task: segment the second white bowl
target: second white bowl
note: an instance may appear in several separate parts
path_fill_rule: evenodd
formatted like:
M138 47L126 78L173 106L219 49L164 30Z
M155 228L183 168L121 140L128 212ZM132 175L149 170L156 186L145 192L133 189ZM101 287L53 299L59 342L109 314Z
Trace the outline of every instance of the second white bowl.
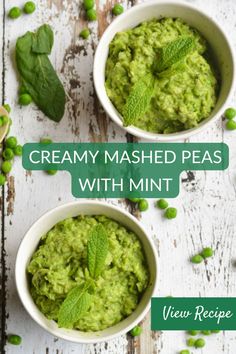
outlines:
M73 342L82 343L95 343L108 340L125 333L129 331L142 320L149 310L151 297L155 294L156 290L157 274L157 255L152 241L141 225L132 215L120 208L105 203L92 201L86 201L84 202L75 202L63 205L52 210L43 215L38 221L36 221L26 234L19 248L16 260L15 273L16 285L19 296L25 308L30 315L39 325L52 334L56 336ZM63 329L58 327L56 322L48 320L40 311L34 302L30 293L27 273L26 269L34 252L37 248L41 237L45 234L57 223L67 218L82 215L104 215L114 220L123 225L135 233L142 243L146 257L150 274L149 284L141 299L135 311L128 317L114 326L98 332L84 332L76 330Z
M158 1L152 0L135 6L118 17L112 22L104 33L100 41L95 54L93 74L95 87L97 95L104 109L113 121L128 132L138 137L155 141L166 141L183 140L202 130L222 115L226 107L228 100L232 93L235 81L235 68L233 50L230 42L224 32L216 22L202 11L194 6L184 2L163 0ZM195 128L171 134L158 134L145 131L133 126L123 127L122 118L111 102L106 93L105 86L105 68L109 50L109 45L116 33L136 26L142 22L148 20L155 18L161 18L164 17L180 18L188 24L199 31L203 35L210 45L214 54L216 63L219 69L221 77L221 86L217 104L209 117L203 121Z

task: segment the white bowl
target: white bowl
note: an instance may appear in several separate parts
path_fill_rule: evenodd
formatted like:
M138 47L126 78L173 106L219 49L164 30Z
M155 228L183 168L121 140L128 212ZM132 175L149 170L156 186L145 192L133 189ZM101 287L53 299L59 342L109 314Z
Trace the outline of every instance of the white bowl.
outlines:
M92 201L86 201L82 202L74 202L60 206L48 212L35 222L26 234L19 248L16 260L15 273L16 286L20 298L25 308L30 315L39 325L52 334L63 339L79 343L95 343L109 340L119 335L125 334L141 321L150 309L150 303L151 297L156 293L157 273L157 256L153 242L139 222L130 214L120 208L105 203ZM138 237L142 243L146 257L150 273L150 280L149 285L144 293L138 306L134 312L128 317L119 323L107 329L97 332L85 332L58 328L56 321L49 320L42 314L35 304L30 293L26 269L34 252L37 248L41 237L51 229L56 223L67 218L76 216L81 214L86 215L104 215L115 220L134 232Z
M93 72L94 82L97 95L104 109L113 121L128 132L138 137L155 141L172 141L185 139L196 133L200 132L222 115L226 107L228 100L232 93L235 81L235 67L233 51L231 44L223 30L216 22L201 10L194 6L184 2L163 0L152 0L135 6L116 18L109 26L104 33L98 45L95 56ZM123 127L121 115L115 108L106 93L105 86L105 66L109 50L109 45L116 33L136 26L147 19L170 17L174 18L178 17L184 20L186 23L195 28L204 36L212 48L221 77L221 87L217 103L214 109L209 117L203 121L195 128L171 134L158 134L145 131L133 126Z

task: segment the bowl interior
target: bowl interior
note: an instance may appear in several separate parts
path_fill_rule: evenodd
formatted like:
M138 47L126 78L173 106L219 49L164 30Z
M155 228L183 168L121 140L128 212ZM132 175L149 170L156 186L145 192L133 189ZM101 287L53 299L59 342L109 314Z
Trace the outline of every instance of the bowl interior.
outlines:
M231 47L223 32L215 22L206 15L194 7L184 3L178 2L158 1L151 1L134 7L118 17L107 29L101 39L96 52L94 64L94 79L96 91L101 103L108 114L117 124L123 127L121 117L111 102L106 93L105 86L105 67L109 49L109 44L117 32L134 27L146 20L150 20L154 18L170 17L174 18L179 17L192 27L196 28L205 38L208 42L212 50L215 62L218 68L221 78L221 85L218 100L216 105L210 116L205 120L200 123L198 127L182 132L171 134L159 134L149 133L132 126L124 129L137 136L149 139L166 140L174 140L187 137L198 131L209 122L221 114L228 98L231 93L234 80L234 61Z
M39 219L30 229L24 238L21 244L17 255L16 266L16 282L18 293L25 308L34 320L42 327L54 335L71 341L83 343L92 343L110 339L117 335L125 333L138 323L143 318L150 308L150 301L155 289L157 272L155 252L151 242L142 228L132 216L118 208L103 203L87 202L77 202L65 205L52 210ZM73 217L81 214L86 215L104 215L115 220L134 232L139 238L142 243L147 260L150 273L150 280L149 285L142 297L141 301L135 311L127 318L114 326L99 332L92 332L88 333L75 330L70 330L59 328L55 322L47 319L39 310L35 304L30 294L28 281L27 277L26 268L32 256L38 245L40 238L58 222L69 217Z

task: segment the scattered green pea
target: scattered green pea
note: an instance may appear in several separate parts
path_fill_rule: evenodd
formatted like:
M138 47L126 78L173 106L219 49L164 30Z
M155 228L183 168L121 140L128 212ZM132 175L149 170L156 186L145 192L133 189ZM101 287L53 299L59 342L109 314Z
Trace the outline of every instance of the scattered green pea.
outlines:
M5 124L9 123L9 117L7 116L2 116L2 121L3 125L7 125Z
M50 175L55 175L57 172L57 170L47 170L46 173Z
M19 104L24 106L28 105L32 103L32 97L27 93L23 93L25 94L21 94L19 97Z
M6 177L2 174L0 174L0 186L3 186L4 185L6 181Z
M112 10L112 13L116 16L117 16L123 13L124 11L124 9L122 5L120 4L115 4Z
M148 201L145 199L141 199L140 201L139 199L138 206L139 210L142 212L146 211L147 209L148 211L149 204L148 206Z
M23 11L24 9L25 14L31 14L36 10L36 6L34 2L32 1L27 1L24 6Z
M141 335L142 331L142 328L141 327L137 325L137 326L134 327L130 332L131 336L135 337Z
M11 344L16 345L20 345L22 341L22 338L18 335L9 335L8 338L8 342Z
M22 13L21 9L18 7L12 7L9 12L8 15L8 17L12 19L16 19L20 17Z
M4 161L2 164L1 169L4 174L7 174L11 171L12 167L12 163L9 161Z
M205 340L201 338L200 338L196 340L195 343L195 348L203 348L205 345Z
M22 151L23 149L21 145L18 145L13 149L14 155L18 156L22 156Z
M188 338L186 342L187 344L187 346L192 347L194 347L196 340L197 339L192 338Z
M204 248L201 254L201 255L204 259L207 258L212 257L214 254L214 252L212 248L208 247L206 248Z
M17 145L17 138L13 136L9 137L8 137L5 142L6 147L8 147L12 149L14 149Z
M208 336L209 334L210 336L212 332L209 330L202 330L201 333Z
M187 333L192 336L196 336L199 332L198 330L189 330Z
M166 209L168 207L168 203L165 199L161 199L157 201L157 204L156 204L158 208L162 209Z
M204 259L203 258L199 253L198 255L196 255L191 258L191 262L195 264L199 264L203 262Z
M44 137L46 138L41 138L40 141L41 144L51 144L53 142L51 138L50 138Z
M236 128L236 122L233 120L228 120L226 124L227 131L228 130L235 130Z
M28 93L27 90L24 85L21 85L18 91L19 95L21 95L27 93Z
M87 28L83 29L80 33L80 37L84 39L87 39L90 35L90 30Z
M190 351L186 349L187 350L182 350L181 349L180 354L190 354Z
M168 219L172 219L176 218L177 214L177 209L172 207L170 207L166 209L164 216Z
M4 104L3 107L9 114L11 112L11 108L9 104Z
M224 114L225 117L230 120L234 118L236 115L236 109L232 108L228 108L228 110L227 108Z
M83 3L85 10L89 10L93 8L95 3L94 0L84 0Z
M12 149L11 148L7 148L3 151L2 155L5 161L6 160L12 160L14 157L14 153Z
M97 19L97 14L95 9L90 9L86 11L87 19L90 21L96 21Z

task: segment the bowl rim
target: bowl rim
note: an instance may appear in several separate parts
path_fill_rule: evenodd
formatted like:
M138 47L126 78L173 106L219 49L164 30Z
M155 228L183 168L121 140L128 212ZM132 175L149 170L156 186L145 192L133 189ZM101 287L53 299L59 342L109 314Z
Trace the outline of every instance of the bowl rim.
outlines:
M157 142L169 142L186 139L200 132L218 120L224 112L228 103L232 97L236 83L236 75L235 71L236 61L234 53L234 49L230 39L221 25L203 10L194 5L181 0L159 0L158 2L155 0L150 0L139 4L135 5L113 20L106 29L100 39L94 56L93 73L93 80L96 93L103 108L109 117L122 129L136 137L145 139L149 141ZM232 66L232 79L230 88L228 94L223 103L218 110L212 117L204 119L198 126L190 129L170 134L160 134L146 131L134 126L123 127L122 118L111 101L113 109L108 108L103 102L103 100L98 79L99 71L97 68L99 65L101 48L103 48L103 41L110 32L112 32L113 28L117 23L125 21L126 17L130 16L133 12L141 10L147 7L152 7L153 5L160 6L162 5L177 6L190 9L197 12L215 26L222 35L228 47L233 65Z
M30 316L38 325L49 333L59 338L79 344L93 344L111 340L127 333L134 327L144 319L151 307L151 298L157 294L158 264L157 259L158 261L157 251L153 240L142 224L131 214L126 210L118 206L101 201L72 201L74 202L65 203L49 210L42 214L36 221L32 223L22 239L18 248L15 264L15 282L17 293L24 308ZM33 313L29 311L25 303L25 299L31 297L30 293L21 283L22 278L18 277L18 272L21 266L21 256L22 252L25 253L24 245L27 240L33 237L31 233L33 228L44 220L50 218L50 216L64 209L69 209L77 205L82 206L89 206L94 205L101 207L109 208L116 212L124 215L135 223L142 232L152 251L154 260L153 269L154 267L153 288L147 304L141 312L130 325L128 325L115 333L101 336L93 339L91 338L71 338L69 334L70 330L68 330L68 334L58 332L57 328L48 327L45 323L38 321L37 313ZM26 253L30 253L31 249L27 249ZM92 332L96 335L97 332ZM36 304L33 305L37 308Z

